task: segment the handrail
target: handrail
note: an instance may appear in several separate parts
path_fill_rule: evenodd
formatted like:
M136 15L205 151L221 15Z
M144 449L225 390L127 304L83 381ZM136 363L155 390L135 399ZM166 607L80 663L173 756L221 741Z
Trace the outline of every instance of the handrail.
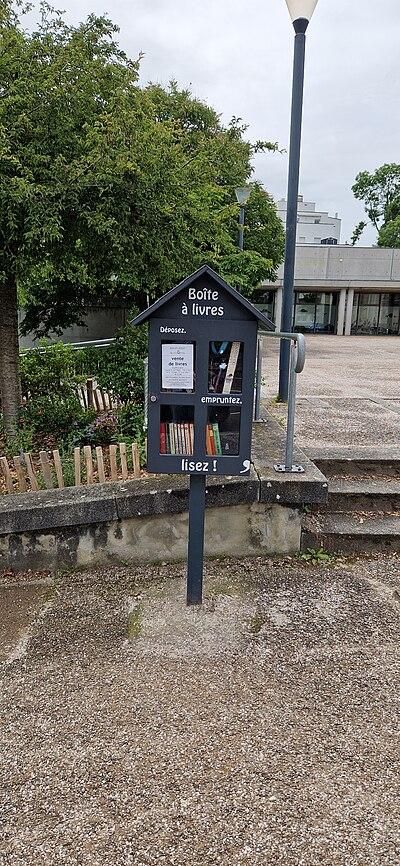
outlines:
M73 342L65 342L62 340L53 340L44 346L40 345L28 347L20 347L19 353L22 355L28 352L35 352L44 353L50 348L57 345L58 343L62 342L64 346L74 349L82 349L91 347L98 348L105 348L117 341L115 337L110 338L107 338L89 341Z
M290 340L289 376L288 395L287 421L285 454L285 462L273 465L276 472L299 473L304 472L304 467L299 464L293 464L294 440L295 408L297 380L297 375L304 370L306 355L306 345L304 335L300 333L272 331L265 332L264 336L273 337L280 339ZM261 352L259 339L258 343L256 391L255 408L255 420L260 420L261 368Z

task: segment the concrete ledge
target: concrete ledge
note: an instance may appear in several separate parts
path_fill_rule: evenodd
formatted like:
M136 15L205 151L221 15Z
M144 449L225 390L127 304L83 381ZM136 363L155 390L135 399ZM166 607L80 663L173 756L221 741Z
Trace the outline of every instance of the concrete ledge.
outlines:
M177 514L188 510L189 498L189 476L178 475L158 476L154 475L139 481L130 481L115 485L115 492L117 515L119 519L159 514ZM259 492L259 480L253 468L247 477L223 477L207 478L207 486L206 507L220 507L257 501Z
M5 495L0 498L0 536L10 533L30 531L43 531L48 529L106 523L111 521L162 514L178 514L187 511L189 480L187 476L154 476L143 479L124 482L21 494ZM255 423L253 438L253 468L247 477L229 477L219 476L207 478L207 507L219 508L256 502L277 503L284 505L302 505L325 502L327 497L326 479L303 452L297 451L294 459L304 465L306 472L300 475L277 474L273 467L274 463L282 461L285 439L283 429L272 419L268 418L265 422Z
M187 511L189 498L189 482L187 476L150 476L145 479L117 483L97 484L89 487L71 488L22 494L5 495L0 498L0 536L12 532L36 531L88 524L95 524L135 517L143 517L160 514L175 514ZM248 477L218 477L207 480L207 507L221 507L258 501L259 482L253 469Z
M326 503L328 495L328 485L325 477L306 454L296 448L294 454L294 462L303 466L306 472L299 474L277 473L274 468L274 464L283 462L285 450L285 432L275 420L266 414L265 419L254 425L253 445L252 452L254 467L260 482L259 502L278 502L283 505L297 505L320 504Z
M53 569L118 559L142 562L185 558L187 539L189 476L152 476L140 480L23 494L5 495L0 498L0 568L29 569ZM305 466L305 474L295 476L279 474L274 471L273 464L282 460L284 449L284 433L275 421L269 419L264 423L254 424L253 466L249 475L242 477L207 477L206 551L213 555L235 554L250 555L292 552L300 548L301 522L301 506L311 503L325 503L327 496L327 484L323 475L302 452L297 452L296 460Z
M115 497L115 489L118 485L108 484L77 488L67 488L60 490L40 491L36 493L15 494L0 496L0 536L10 532L29 531L39 531L51 528L109 521L118 518Z

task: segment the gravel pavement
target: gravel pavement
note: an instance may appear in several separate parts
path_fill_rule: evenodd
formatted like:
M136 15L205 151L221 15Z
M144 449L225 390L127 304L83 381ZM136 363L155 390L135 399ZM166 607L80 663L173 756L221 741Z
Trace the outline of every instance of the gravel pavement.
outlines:
M206 602L200 610L184 607L184 566L164 566L144 569L121 568L66 575L29 602L30 623L5 629L5 657L1 667L0 800L0 866L162 866L301 866L398 866L400 855L399 705L400 701L400 559L394 556L308 565L296 558L206 562Z
M306 335L306 364L302 373L297 377L296 442L303 449L335 445L339 447L380 447L400 445L400 337L342 337L322 335ZM277 339L263 338L263 383L262 394L265 406L284 425L286 418L286 407L274 402L278 387L279 343Z

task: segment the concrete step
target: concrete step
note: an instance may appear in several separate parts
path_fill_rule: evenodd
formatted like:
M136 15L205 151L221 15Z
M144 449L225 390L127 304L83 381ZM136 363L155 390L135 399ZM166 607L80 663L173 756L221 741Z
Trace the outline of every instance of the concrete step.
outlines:
M400 511L400 480L393 480L388 478L372 479L351 479L334 477L328 480L329 488L328 503L320 510L334 512L387 512Z
M333 447L321 449L307 449L307 454L327 478L339 478L375 480L380 478L387 479L400 480L400 448L396 446L381 446L372 449L368 447L353 447L339 448ZM400 428L399 430L399 445L400 443Z
M400 551L400 511L386 515L370 513L364 515L343 513L326 513L310 514L303 520L302 543L302 549L318 549L322 547L327 551L337 553L348 553L387 551L393 550Z

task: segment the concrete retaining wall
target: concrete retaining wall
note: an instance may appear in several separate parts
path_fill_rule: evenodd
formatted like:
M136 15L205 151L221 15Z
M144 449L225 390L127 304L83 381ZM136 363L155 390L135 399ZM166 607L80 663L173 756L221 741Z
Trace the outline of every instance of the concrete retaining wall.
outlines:
M57 570L66 566L79 567L116 561L138 563L171 561L184 559L187 551L188 513L130 518L124 520L70 527L43 532L30 532L10 533L0 539L0 570L3 564L16 571L27 570ZM205 549L207 555L232 555L245 556L292 552L300 549L301 516L299 510L255 503L223 508L212 508L207 511Z
M6 496L0 498L0 569L28 570L57 569L119 560L142 563L183 559L186 555L188 520L188 478L184 476L150 476L143 480ZM273 471L273 464L281 459L284 441L281 428L272 421L255 425L253 441L253 465L250 475L245 478L207 478L206 551L207 555L256 555L292 552L300 549L302 505L325 502L327 495L327 485L324 477L305 455L299 452L295 455L296 462L303 462L306 472L302 475L279 475Z

